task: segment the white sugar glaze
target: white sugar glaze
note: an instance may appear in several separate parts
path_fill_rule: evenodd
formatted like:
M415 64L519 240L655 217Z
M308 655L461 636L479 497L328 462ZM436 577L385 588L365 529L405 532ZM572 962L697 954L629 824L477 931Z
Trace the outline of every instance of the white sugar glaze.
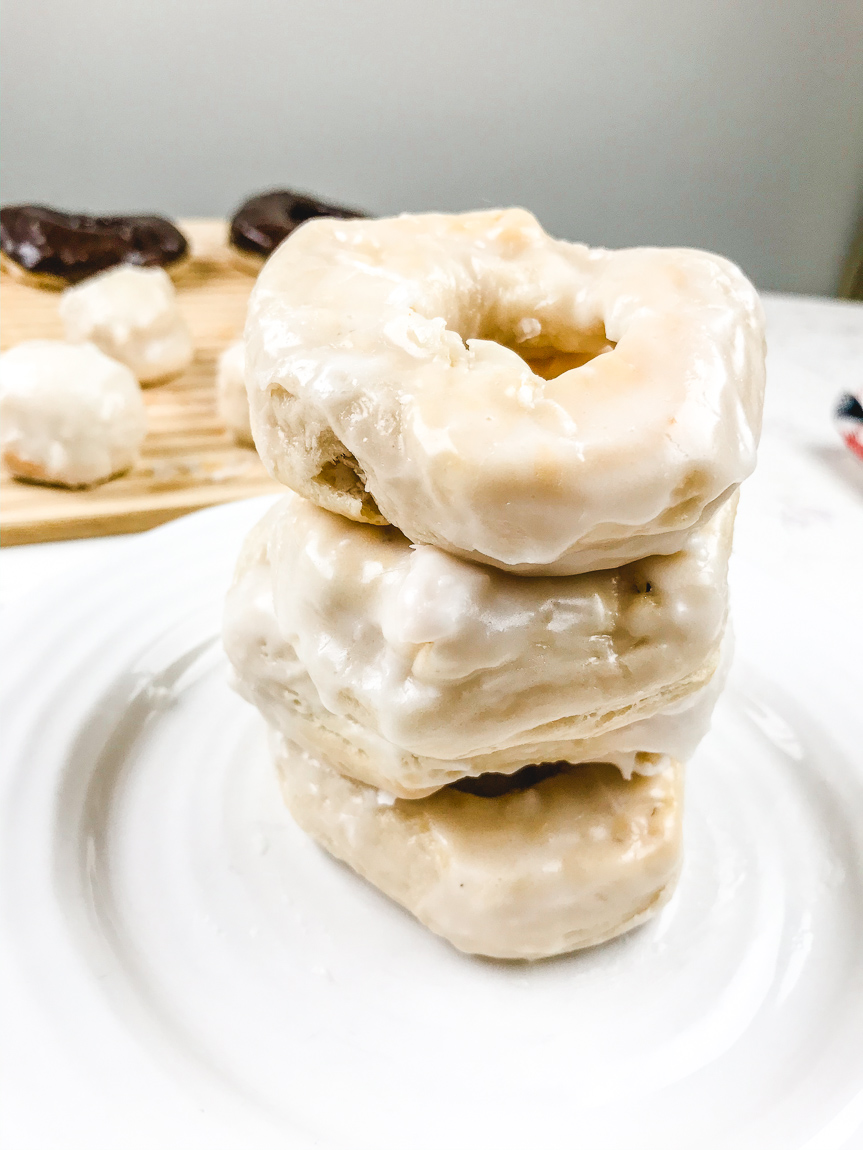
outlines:
M221 353L217 362L216 383L219 415L236 442L245 446L255 446L250 427L249 405L245 383L245 364L244 345L241 339L233 343Z
M84 487L103 481L130 468L137 461L146 430L146 412L138 383L129 368L105 355L90 343L73 344L52 340L35 340L21 343L0 356L0 449L5 466L16 476L61 486Z
M122 265L87 279L63 292L59 307L68 340L90 341L111 357L127 365L143 385L164 382L182 372L193 359L194 349L190 331L178 308L175 288L168 274L162 268L147 268Z
M280 501L248 536L226 604L223 638L241 690L287 736L355 778L404 796L426 794L464 775L514 771L527 763L559 760L616 762L624 773L653 770L658 755L687 758L704 732L720 679L715 677L727 607L726 569L734 509L730 504L676 556L652 558L616 571L561 578L529 579L478 566L425 547L413 548L395 529L352 524L292 494Z

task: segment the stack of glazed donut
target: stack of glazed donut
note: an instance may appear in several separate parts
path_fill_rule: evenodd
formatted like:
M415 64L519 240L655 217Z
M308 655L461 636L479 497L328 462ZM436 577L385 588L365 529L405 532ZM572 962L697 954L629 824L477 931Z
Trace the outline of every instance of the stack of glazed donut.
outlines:
M303 829L461 950L502 958L539 958L602 942L648 919L671 896L680 867L683 766L704 734L728 664L727 572L738 486L754 467L764 384L763 318L756 292L739 270L723 258L690 250L597 250L550 238L527 211L513 210L376 219L316 219L296 230L264 265L250 300L245 350L252 433L268 470L291 490L246 539L226 606L224 636L237 687L267 718L287 805Z

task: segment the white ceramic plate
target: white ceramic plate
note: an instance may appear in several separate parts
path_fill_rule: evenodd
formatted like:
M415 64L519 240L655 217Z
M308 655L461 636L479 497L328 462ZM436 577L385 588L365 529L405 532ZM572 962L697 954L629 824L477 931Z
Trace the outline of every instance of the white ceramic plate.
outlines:
M859 680L845 680L820 639L801 630L794 604L754 570L737 572L738 656L712 732L689 770L685 871L674 899L653 923L603 947L539 964L504 964L463 957L314 845L294 826L279 800L258 715L228 689L218 637L221 601L242 536L267 504L257 500L208 511L157 530L129 545L113 564L43 595L6 624L2 793L2 949L7 1065L3 1145L12 1150L255 1150L325 1147L341 1150L610 1150L726 1147L822 1150L863 1145L863 781L856 727Z

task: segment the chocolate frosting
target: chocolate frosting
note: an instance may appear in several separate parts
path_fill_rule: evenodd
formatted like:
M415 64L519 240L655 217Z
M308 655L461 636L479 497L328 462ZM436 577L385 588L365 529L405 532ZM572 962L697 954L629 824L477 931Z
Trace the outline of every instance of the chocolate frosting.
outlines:
M66 213L38 205L19 205L0 208L0 245L4 254L30 274L55 276L69 283L76 283L98 272L119 264L169 268L187 254L188 242L182 233L168 220L159 216L98 217Z
M307 196L286 190L274 190L253 197L243 203L231 220L230 233L231 243L240 250L265 257L269 256L278 245L300 225L310 219L321 217L331 217L347 219L367 218L367 213L317 200Z

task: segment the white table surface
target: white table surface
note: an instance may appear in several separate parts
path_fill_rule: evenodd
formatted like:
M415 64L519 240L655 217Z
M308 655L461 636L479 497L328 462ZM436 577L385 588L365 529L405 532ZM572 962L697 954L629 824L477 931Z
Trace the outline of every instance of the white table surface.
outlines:
M768 321L768 384L759 467L744 487L735 543L735 566L753 565L799 594L802 617L828 629L856 672L863 643L863 468L844 447L831 420L838 394L863 383L863 304L766 293L764 300ZM50 580L67 578L73 571L87 567L97 580L100 562L121 552L131 536L114 537L3 548L0 552L0 604L10 610L24 596L35 593Z

